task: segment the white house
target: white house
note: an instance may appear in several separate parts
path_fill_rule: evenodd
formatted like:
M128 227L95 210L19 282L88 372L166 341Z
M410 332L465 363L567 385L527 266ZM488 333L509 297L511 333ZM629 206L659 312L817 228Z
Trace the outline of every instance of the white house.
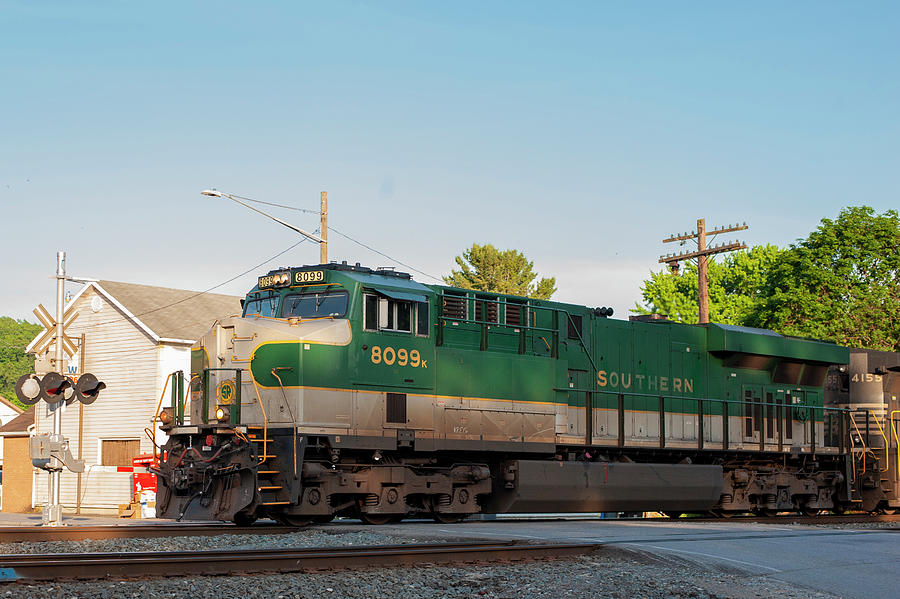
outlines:
M12 403L2 396L0 396L0 427L5 425L24 412L21 408ZM3 439L0 435L0 470L2 470L3 458Z
M78 507L88 511L111 511L132 499L131 474L121 467L131 467L134 455L153 452L153 442L149 434L168 374L181 369L190 377L190 346L220 318L241 312L239 297L108 281L88 283L65 307L67 320L75 311L78 315L66 330L66 335L84 345L65 367L68 375L92 373L107 385L94 403L86 406L76 402L62 408L62 434L69 439L72 455L85 461L85 473L77 475L65 470L61 475L61 502L66 510ZM35 432L44 433L53 431L53 415L43 401L35 406ZM35 471L33 505L40 506L47 502L48 473ZM37 357L36 370L49 366L47 353ZM34 353L39 336L25 350ZM156 430L156 443L160 444L166 437ZM169 390L162 399L163 405L169 405Z

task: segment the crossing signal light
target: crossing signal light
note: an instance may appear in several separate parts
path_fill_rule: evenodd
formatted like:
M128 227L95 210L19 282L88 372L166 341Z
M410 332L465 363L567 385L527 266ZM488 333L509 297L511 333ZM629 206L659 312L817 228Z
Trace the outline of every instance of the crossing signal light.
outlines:
M15 391L17 399L22 403L29 406L34 405L41 399L41 379L34 374L24 374L18 380L15 386Z
M76 399L80 401L85 405L89 405L95 401L102 390L106 388L106 384L98 380L96 376L90 373L86 373L80 376L74 390Z
M45 375L41 381L41 398L45 400L48 404L55 405L61 401L71 399L74 393L73 384L71 379L55 372L50 372Z

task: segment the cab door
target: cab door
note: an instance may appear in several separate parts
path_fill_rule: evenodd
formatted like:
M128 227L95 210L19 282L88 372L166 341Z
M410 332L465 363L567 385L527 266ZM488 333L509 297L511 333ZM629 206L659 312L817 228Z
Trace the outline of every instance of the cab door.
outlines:
M742 437L745 446L749 444L759 445L761 437L761 428L763 425L763 408L762 401L763 397L761 385L742 385L742 414L743 418Z

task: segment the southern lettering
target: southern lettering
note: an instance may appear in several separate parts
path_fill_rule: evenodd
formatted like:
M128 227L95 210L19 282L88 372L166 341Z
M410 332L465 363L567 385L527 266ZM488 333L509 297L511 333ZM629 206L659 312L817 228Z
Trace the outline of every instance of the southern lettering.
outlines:
M633 374L629 372L608 372L600 369L597 376L597 386L602 387L608 387L625 390L632 389L638 392L661 392L694 393L694 383L693 379L663 376L639 374Z

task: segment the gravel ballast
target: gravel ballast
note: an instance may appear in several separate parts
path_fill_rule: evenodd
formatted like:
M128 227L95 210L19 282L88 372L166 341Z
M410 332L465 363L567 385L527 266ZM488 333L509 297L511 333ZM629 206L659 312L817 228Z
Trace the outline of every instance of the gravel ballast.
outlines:
M830 599L836 596L794 586L763 576L753 576L727 567L705 566L673 556L662 557L608 546L590 556L573 559L477 565L407 567L269 575L198 576L167 579L26 584L21 582L0 584L0 597L61 599L160 598L183 597L221 599L275 599L337 597L360 598L499 598L518 599L571 597L673 599L744 599L767 597ZM0 545L1 553L57 553L209 550L290 547L356 546L435 542L431 540L356 531L339 532L314 528L290 534L93 540L73 542L18 543Z

